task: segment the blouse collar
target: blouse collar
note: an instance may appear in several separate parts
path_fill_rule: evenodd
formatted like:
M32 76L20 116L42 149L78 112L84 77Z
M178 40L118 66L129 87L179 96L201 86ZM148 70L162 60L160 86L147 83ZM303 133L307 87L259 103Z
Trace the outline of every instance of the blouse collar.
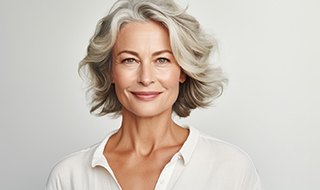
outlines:
M186 126L185 128L189 129L189 134L186 140L181 148L177 154L181 155L183 159L184 163L184 165L188 164L195 149L199 136L199 131L196 129L192 127ZM108 133L104 140L99 144L98 145L94 152L91 164L92 167L101 166L105 168L110 171L111 171L111 169L104 155L104 150L107 143L110 137L118 131L120 129L116 129Z

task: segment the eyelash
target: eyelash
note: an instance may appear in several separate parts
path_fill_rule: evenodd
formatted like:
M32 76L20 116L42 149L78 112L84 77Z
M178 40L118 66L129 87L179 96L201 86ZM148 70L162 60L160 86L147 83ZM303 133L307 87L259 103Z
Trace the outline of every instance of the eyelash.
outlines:
M164 57L161 57L156 59L156 63L162 64L169 63L170 61L169 59ZM134 58L128 58L124 59L120 62L126 64L130 64L135 62L139 62Z
M137 62L137 60L133 58L127 58L121 61L123 63L129 64L135 62Z
M170 60L164 57L161 57L156 60L158 64L159 63L164 64L165 63L169 63L170 61ZM164 62L160 62L160 60L166 61Z

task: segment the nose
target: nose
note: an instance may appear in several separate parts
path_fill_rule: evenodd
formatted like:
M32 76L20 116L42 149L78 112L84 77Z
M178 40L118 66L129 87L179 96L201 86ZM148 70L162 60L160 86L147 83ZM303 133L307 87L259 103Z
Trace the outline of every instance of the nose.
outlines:
M141 85L145 86L149 86L151 84L155 82L154 70L151 63L142 63L140 66L139 74L139 78L138 80L140 81L138 81Z

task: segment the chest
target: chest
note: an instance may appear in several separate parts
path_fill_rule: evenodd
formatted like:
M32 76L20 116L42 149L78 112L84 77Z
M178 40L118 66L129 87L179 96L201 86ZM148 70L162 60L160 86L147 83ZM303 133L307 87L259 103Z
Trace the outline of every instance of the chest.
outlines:
M120 155L112 154L107 157L108 162L115 176L117 181L120 185L123 190L128 190L126 189L135 190L142 190L140 189L149 190L154 190L158 180L161 173L166 165L167 165L174 154L174 152L170 153L162 154L146 158L134 156L134 155L127 154Z
M145 162L147 163L138 163L134 164L130 163L131 164L125 163L124 164L118 163L110 163L110 165L115 175L118 182L121 186L123 190L129 189L133 190L138 189L154 189L161 172L164 166L160 164L156 163L151 163L147 161Z

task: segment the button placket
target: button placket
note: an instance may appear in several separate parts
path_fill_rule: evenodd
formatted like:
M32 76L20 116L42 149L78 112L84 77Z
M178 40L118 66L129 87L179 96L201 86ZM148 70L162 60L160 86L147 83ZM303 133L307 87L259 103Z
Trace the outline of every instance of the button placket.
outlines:
M160 175L157 183L156 186L155 190L165 190L168 185L169 182L174 170L175 166L178 162L178 160L180 160L183 158L179 155L177 153L172 159L164 168ZM180 156L180 159L179 157Z

